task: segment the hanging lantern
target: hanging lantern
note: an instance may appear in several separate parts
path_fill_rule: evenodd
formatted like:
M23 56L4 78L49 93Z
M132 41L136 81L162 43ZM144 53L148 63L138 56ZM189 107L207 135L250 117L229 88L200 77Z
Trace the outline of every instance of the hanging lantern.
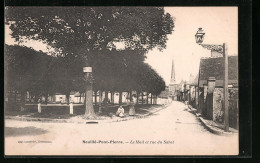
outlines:
M195 35L196 43L201 44L203 42L205 34L204 30L201 28L200 27Z

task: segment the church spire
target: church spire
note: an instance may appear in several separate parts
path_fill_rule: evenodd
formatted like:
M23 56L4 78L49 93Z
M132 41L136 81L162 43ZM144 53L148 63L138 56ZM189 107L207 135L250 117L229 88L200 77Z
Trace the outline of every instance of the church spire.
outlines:
M171 79L170 83L173 84L175 84L176 80L175 79L175 71L174 66L174 62L172 59L172 66L171 75Z

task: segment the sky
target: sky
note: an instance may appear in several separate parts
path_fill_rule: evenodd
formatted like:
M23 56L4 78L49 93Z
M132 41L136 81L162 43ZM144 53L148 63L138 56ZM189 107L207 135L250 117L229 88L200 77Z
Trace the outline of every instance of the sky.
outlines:
M167 86L170 83L172 60L174 61L176 82L178 83L182 80L189 80L190 73L195 76L199 73L199 66L200 58L205 57L210 57L210 50L204 49L195 42L195 34L199 27L203 28L205 33L204 42L206 44L220 44L227 43L228 47L228 55L238 55L238 11L237 7L165 7L165 11L172 15L175 19L175 27L173 32L170 36L169 34L166 48L161 52L156 49L148 52L146 62L152 66L163 78ZM46 47L41 42L30 40L25 43L21 44L33 48L36 50L41 50L47 53ZM10 35L10 30L7 25L5 28L5 40L6 44L11 45L16 44Z
M161 52L157 50L150 51L147 56L146 62L152 66L164 79L167 85L170 83L172 60L174 60L175 74L177 84L182 80L189 80L190 73L195 76L199 73L199 66L200 58L205 57L210 57L210 50L204 49L200 45L196 44L195 38L195 34L199 27L204 28L205 35L203 43L206 44L220 44L227 43L228 47L228 55L238 55L238 12L237 7L166 7L165 11L171 14L175 19L175 26L174 30L172 34L168 36L167 47Z

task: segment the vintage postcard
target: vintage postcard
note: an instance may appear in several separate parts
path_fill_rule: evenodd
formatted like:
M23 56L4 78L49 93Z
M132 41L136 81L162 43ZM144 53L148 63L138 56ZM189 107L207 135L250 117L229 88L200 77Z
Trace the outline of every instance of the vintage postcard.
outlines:
M67 156L151 156L230 155L234 156L239 154L239 115L238 50L238 7L232 7L71 7L67 6L59 7L25 7L5 6L5 48L4 59L5 105L4 110L5 124L4 129L5 137L4 142L5 156Z

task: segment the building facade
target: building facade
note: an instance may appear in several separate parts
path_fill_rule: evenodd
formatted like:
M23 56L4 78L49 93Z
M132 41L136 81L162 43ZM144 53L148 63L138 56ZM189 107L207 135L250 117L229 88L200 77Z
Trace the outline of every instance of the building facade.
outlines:
M224 69L224 57L218 57L210 58L205 58L201 59L200 64L199 74L198 87L199 91L198 100L198 113L199 113L216 122L223 123L224 113L223 98L224 100L223 91ZM230 127L238 128L238 56L228 56L228 77L229 97Z

